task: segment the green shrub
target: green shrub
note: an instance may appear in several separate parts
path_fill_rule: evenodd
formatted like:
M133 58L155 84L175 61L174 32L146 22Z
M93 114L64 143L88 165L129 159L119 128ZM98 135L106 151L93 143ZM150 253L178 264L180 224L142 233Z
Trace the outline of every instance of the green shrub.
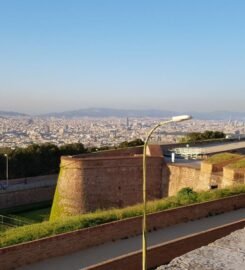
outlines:
M180 204L196 203L195 202L197 201L198 193L193 191L193 189L188 187L184 188L182 188L177 194L177 199L178 199Z

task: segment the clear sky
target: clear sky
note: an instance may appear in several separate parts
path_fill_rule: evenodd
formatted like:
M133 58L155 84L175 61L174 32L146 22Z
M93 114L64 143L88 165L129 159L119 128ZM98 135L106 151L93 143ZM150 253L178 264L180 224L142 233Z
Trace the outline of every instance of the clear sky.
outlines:
M245 1L239 0L96 0L0 0L0 110L8 110L32 113L38 113L70 110L89 107L133 108L142 109L163 109L181 111L207 111L222 110L245 111Z

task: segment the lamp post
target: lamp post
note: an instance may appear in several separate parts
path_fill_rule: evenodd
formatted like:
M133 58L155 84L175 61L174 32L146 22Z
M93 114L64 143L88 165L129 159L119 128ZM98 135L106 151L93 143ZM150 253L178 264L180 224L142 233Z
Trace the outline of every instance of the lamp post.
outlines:
M9 180L8 169L8 155L6 154L3 155L6 157L6 180L7 184L6 182L7 186L7 188L9 184Z
M158 123L157 125L152 128L148 134L144 144L143 155L143 213L142 232L142 270L147 270L147 238L147 234L146 215L147 201L146 196L147 192L146 187L146 153L149 140L153 132L158 128L166 124L173 122L180 122L188 120L192 118L191 116L187 115L182 115L178 116L175 116L168 120L163 122Z

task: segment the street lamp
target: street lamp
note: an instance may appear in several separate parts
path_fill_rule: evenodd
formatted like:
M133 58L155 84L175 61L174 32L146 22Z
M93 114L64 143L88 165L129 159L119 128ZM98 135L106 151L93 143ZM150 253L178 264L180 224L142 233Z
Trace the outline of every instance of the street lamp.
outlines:
M146 202L147 204L146 194L146 153L149 140L152 134L157 128L169 123L174 122L180 122L188 120L192 118L191 116L187 115L181 115L179 116L175 116L168 120L163 122L158 123L155 127L152 128L148 134L144 144L143 157L143 214L142 233L142 270L147 270L147 253L146 255L147 249L147 238L146 240L147 234L146 215Z
M8 168L8 155L6 154L3 155L6 157L6 176L7 188L9 184Z

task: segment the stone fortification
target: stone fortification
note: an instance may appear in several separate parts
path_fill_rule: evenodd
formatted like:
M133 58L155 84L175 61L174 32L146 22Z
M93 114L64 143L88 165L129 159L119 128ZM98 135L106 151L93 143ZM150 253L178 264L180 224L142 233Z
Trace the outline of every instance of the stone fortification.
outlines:
M203 179L203 181L200 181L200 169L192 167L184 166L180 166L177 164L167 164L169 165L164 168L168 173L168 177L167 175L165 179L167 180L166 188L166 192L165 196L171 196L176 195L177 192L181 189L187 187L193 188L193 190L207 190L208 186L209 179Z
M223 187L230 186L237 184L245 184L245 168L233 168L229 166L227 166L223 168L223 178L222 185Z
M128 155L128 150L126 150L127 155L123 155L121 150L119 156L86 156L83 158L79 156L61 158L60 172L51 213L51 221L61 216L74 215L91 211L98 209L102 209L116 207L123 207L142 202L142 154L138 154ZM147 188L148 200L158 199L162 197L162 169L164 162L163 156L154 156L152 155L147 158ZM153 152L156 152L155 147Z
M207 162L209 161L204 161L201 163L200 180L203 181L203 179L210 179L210 184L216 184L218 187L223 188L237 184L244 184L245 182L245 168L238 169L234 168L233 169L233 165L245 159L243 155L238 155L236 156L231 158L224 161L217 162L213 163Z
M75 215L92 211L99 209L103 209L123 207L133 205L142 202L142 147L130 148L77 156L67 156L61 158L60 172L51 213L51 220L64 216ZM245 176L244 172L239 174L240 180L238 181L235 173L224 169L224 175L222 170L227 165L235 161L234 159L219 163L213 164L209 164L204 161L200 167L196 166L191 166L191 163L165 163L162 153L161 147L157 145L151 145L147 151L147 190L148 200L159 199L163 197L175 195L182 188L189 187L196 191L207 190L211 187L224 187L238 183L244 183Z

